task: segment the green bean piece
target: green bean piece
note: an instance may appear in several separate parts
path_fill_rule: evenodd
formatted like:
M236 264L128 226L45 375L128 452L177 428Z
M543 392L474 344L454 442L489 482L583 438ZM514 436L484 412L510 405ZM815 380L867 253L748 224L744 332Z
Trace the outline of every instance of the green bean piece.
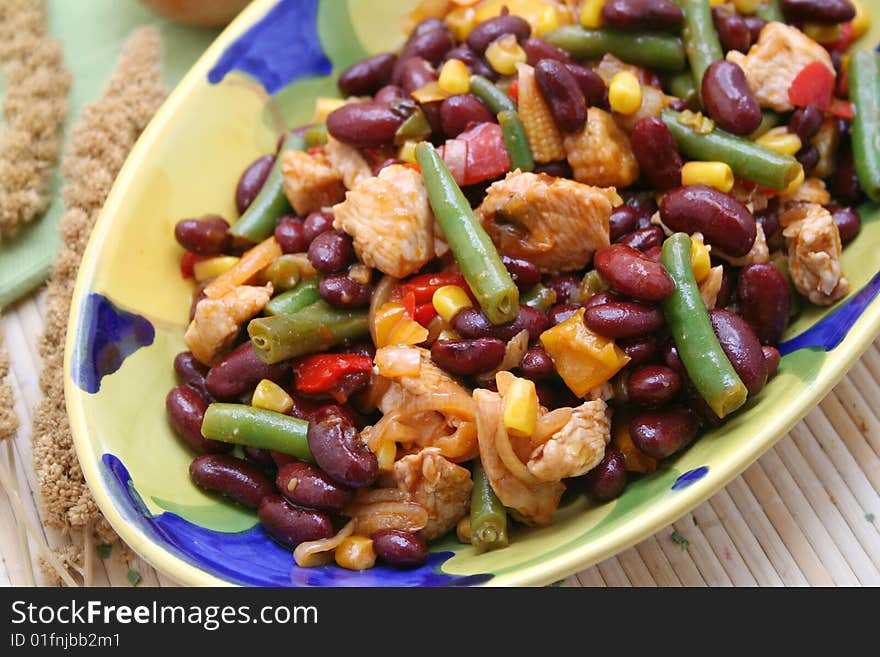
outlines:
M663 310L671 334L687 372L697 390L713 411L722 419L742 406L746 402L747 390L723 350L713 330L705 304L702 299L691 266L691 238L685 233L675 233L664 242L660 259L675 283L675 290L663 303Z
M578 60L599 59L606 53L610 53L629 63L645 66L664 72L675 72L683 70L686 64L685 52L682 40L675 36L604 29L587 29L578 25L563 26L546 34L542 37L553 45L571 53Z
M269 301L265 307L267 314L272 315L291 315L311 305L319 300L318 286L320 281L318 276L300 281L294 288L276 296Z
M770 130L783 124L783 117L779 114L772 110L764 109L762 111L762 119L758 128L747 137L751 140L754 140L765 134Z
M213 403L208 406L202 425L202 434L207 438L248 447L273 450L294 456L299 459L314 462L307 440L308 422L288 415L243 404L223 403Z
M524 172L533 170L535 165L524 127L516 111L503 111L498 113L497 118L502 129L503 137L509 156L512 170L519 169Z
M296 287L300 281L301 274L299 266L295 257L291 254L285 254L275 259L265 270L265 276L267 280L273 284L274 290L279 291L289 291Z
M229 231L233 235L249 242L256 243L268 238L274 232L276 220L281 216L292 211L284 191L283 176L281 169L281 160L283 153L287 150L305 150L306 144L305 136L298 134L290 134L285 140L272 168L269 175L260 191L247 209Z
M420 166L435 217L466 280L486 316L495 325L514 320L519 312L519 292L490 238L476 218L469 203L456 183L438 152L430 143L422 142L416 148L416 158Z
M784 23L785 19L778 0L765 0L762 4L758 6L755 12L755 15L768 22L777 22Z
M472 488L470 517L471 525L471 543L478 552L482 552L502 548L508 546L507 519L507 512L492 488L479 459L473 461L472 472L473 488Z
M399 146L410 140L423 140L430 136L432 129L424 112L421 109L417 108L400 126L397 130L394 137L394 143Z
M678 97L685 101L689 107L696 107L699 103L699 95L695 86L692 74L688 71L669 76L666 81L666 86L671 95Z
M586 273L581 282L579 292L583 301L587 300L596 294L609 289L609 285L594 268Z
M307 130L305 134L305 144L307 148L311 148L321 146L326 144L328 139L328 133L326 125L325 123L314 125Z
M680 113L669 110L664 110L661 117L675 137L683 155L695 160L727 162L736 176L748 179L758 184L779 191L785 190L800 173L802 167L794 157L777 152L748 140L728 133L717 128L706 134L699 134L689 127L679 122Z
M724 52L714 24L709 0L679 0L679 5L684 15L684 25L683 32L684 44L694 81L697 94L700 95L704 72L713 62L724 59Z
M556 292L551 288L539 283L521 295L520 300L521 305L528 306L546 312L556 303L557 299Z
M514 101L491 81L484 77L477 75L472 75L470 79L470 92L484 102L493 114L497 114L504 111L516 111L517 107Z
M859 51L852 55L849 66L849 89L850 99L855 107L855 116L852 126L852 143L855 166L860 185L869 198L875 201L880 201L880 127L880 54L875 51Z
M320 300L292 314L282 314L254 319L248 325L248 332L256 354L265 363L272 364L291 358L326 350L344 340L361 338L369 334L367 319L367 311L337 309Z

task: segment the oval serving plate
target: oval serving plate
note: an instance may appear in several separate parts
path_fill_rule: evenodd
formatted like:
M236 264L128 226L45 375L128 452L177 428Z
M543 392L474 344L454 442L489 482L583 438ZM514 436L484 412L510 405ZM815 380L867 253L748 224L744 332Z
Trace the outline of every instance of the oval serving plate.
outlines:
M255 514L205 495L191 484L187 473L192 454L173 434L166 421L163 398L175 383L171 360L180 350L193 286L178 275L180 251L172 236L176 219L213 212L235 219L233 192L240 171L255 158L273 150L282 127L307 123L317 96L336 96L333 74L365 55L397 47L403 38L396 25L416 0L256 0L216 41L168 99L132 151L111 192L86 250L74 294L66 345L65 390L72 432L82 468L100 508L124 541L160 571L181 583L197 585L354 586L538 585L551 583L613 554L656 532L704 501L754 461L820 401L874 339L880 329L880 209L874 205L863 206L863 234L844 251L843 264L854 292L831 309L810 308L788 329L779 375L726 426L710 433L658 471L630 484L618 501L592 506L582 496L563 505L550 529L515 529L508 549L480 555L450 537L432 546L430 561L420 569L402 571L379 567L358 574L332 566L298 569L290 552L274 544L257 524ZM877 27L862 43L876 43ZM880 18L880 1L868 3Z

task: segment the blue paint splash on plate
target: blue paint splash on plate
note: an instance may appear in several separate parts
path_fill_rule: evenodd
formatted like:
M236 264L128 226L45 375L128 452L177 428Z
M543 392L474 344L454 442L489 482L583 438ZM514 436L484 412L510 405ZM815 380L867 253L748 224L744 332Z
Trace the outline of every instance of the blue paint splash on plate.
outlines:
M687 488L703 478L709 471L709 466L702 466L684 473L678 477L671 487L672 490L681 490Z
M235 70L248 74L260 82L269 94L274 94L296 79L307 76L324 76L332 73L332 64L324 52L317 30L318 0L282 0L225 50L223 54L208 74L208 81L213 84L220 83L230 71Z
M86 298L82 311L76 350L73 355L72 377L77 386L86 392L93 394L99 391L102 378L115 372L119 369L126 358L141 348L152 344L155 336L155 329L147 319L139 315L122 310L102 294L92 293Z
M381 565L367 571L355 572L332 566L300 568L295 564L291 551L275 543L259 525L240 533L224 533L203 528L172 513L150 514L132 483L127 468L114 454L106 453L102 456L103 474L114 499L115 506L127 521L149 536L153 542L164 546L167 550L188 563L221 579L237 584L251 586L419 586L426 587L475 585L491 579L489 574L456 576L443 573L439 567L455 554L449 551L431 553L426 565L413 569L396 569Z
M823 318L813 326L797 336L780 344L778 349L783 356L799 349L814 347L831 351L843 341L851 328L865 310L880 292L880 273L878 273L857 293Z

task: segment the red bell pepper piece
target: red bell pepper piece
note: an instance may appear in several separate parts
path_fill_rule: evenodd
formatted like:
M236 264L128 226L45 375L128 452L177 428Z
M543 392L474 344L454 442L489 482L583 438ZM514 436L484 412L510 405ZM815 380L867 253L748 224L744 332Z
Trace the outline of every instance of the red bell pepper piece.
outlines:
M462 274L457 272L440 272L417 275L400 285L391 296L398 298L402 304L407 292L412 292L414 307L410 316L414 318L416 307L431 303L435 291L441 287L448 285L456 285L468 291L468 287Z
M518 80L514 80L510 85L508 89L508 96L516 102L518 102L519 90Z
M360 375L368 377L372 369L372 359L368 356L357 354L315 354L298 360L293 367L295 386L296 390L301 393L311 395L329 394L339 401L345 401L339 397L347 397L351 391L345 389L350 387L347 383L351 381L353 376Z
M427 303L421 305L416 308L413 319L421 325L427 328L428 325L438 314L432 303Z
M843 100L838 98L834 98L828 110L833 115L839 118L851 121L855 116L855 112L853 104L849 101Z
M821 62L814 62L804 68L796 77L788 90L789 100L795 107L805 107L809 105L813 105L824 111L828 109L835 83L834 73Z
M211 256L200 255L190 251L184 251L180 260L180 272L183 279L193 278L194 272L194 267L196 263L207 259Z
M837 52L843 54L849 50L854 40L853 36L854 34L851 20L850 22L844 23L840 26L840 33L837 39L832 43L827 45L826 48L830 52Z
M463 181L463 185L469 185L501 176L510 170L510 159L504 142L501 126L495 123L481 123L458 135L457 139L467 142L467 154L466 169Z

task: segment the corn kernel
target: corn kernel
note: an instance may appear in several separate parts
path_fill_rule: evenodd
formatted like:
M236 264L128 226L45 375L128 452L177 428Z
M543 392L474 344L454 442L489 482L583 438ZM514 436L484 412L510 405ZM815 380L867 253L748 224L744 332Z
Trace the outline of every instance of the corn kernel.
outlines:
M397 444L393 441L384 441L376 452L376 456L378 464L378 470L382 473L392 472L394 463L396 459L397 449Z
M290 254L290 260L296 263L300 271L300 278L302 279L315 277L318 273L310 261L306 252L301 253Z
M539 403L534 382L520 378L515 378L510 385L504 398L503 425L510 435L517 437L530 437L534 432L536 427Z
M713 8L720 6L726 3L728 1L726 0L710 0L710 7Z
M219 256L196 262L193 267L193 275L196 281L201 283L225 273L234 267L238 262L240 258L233 256Z
M450 94L454 95L467 93L470 89L470 73L466 65L461 61L457 59L449 59L443 66L440 73L438 81L440 88Z
M459 7L448 13L444 20L458 41L465 41L477 23L475 10L471 7Z
M465 291L461 287L454 285L447 285L439 288L435 291L432 300L432 304L439 315L448 322L451 322L453 319L462 309L471 307L472 303Z
M486 50L485 56L491 67L498 73L502 75L513 75L516 71L516 64L527 62L527 56L525 52L519 45L515 36L510 34L495 40Z
M274 382L267 379L262 379L255 389L252 396L251 404L255 407L280 413L285 413L293 407L294 402L290 395Z
M316 124L325 123L328 115L335 110L347 103L344 99L327 97L317 97L315 104L315 109L311 123Z
M762 0L733 0L733 3L738 13L745 15L750 15L754 14L762 3Z
M858 39L864 35L869 30L871 20L869 11L863 0L852 0L856 13L854 18L851 23L853 36L854 40Z
M471 544L471 520L469 515L466 515L456 524L456 534L459 541L464 544Z
M772 150L789 155L794 155L801 149L802 145L800 138L796 134L788 132L787 128L783 126L772 129L755 140L756 143Z
M398 154L398 158L404 162L408 163L412 163L416 162L415 149L418 144L418 142L414 140L406 140L400 148Z
M682 180L682 185L693 185L704 184L715 188L724 193L728 193L734 186L734 175L730 166L723 162L706 162L692 161L684 164L681 174Z
M691 266L695 278L698 283L702 282L708 276L711 269L711 263L709 251L702 239L691 239Z
M803 167L801 166L797 175L782 194L783 196L792 194L798 190L805 182L805 173Z
M551 6L548 6L542 11L537 20L537 24L535 30L536 35L539 36L556 29L560 26L559 15L556 8Z
M580 15L580 21L582 26L589 29L595 29L601 27L602 21L602 10L606 0L585 0Z
M641 108L642 100L642 93L641 86L637 77L629 71L621 71L614 75L609 86L609 102L612 109L620 114L627 115L633 114Z
M373 547L373 541L369 538L361 536L349 536L343 540L335 550L335 562L341 567L351 570L365 570L374 566L376 559L376 554Z
M823 45L828 45L833 43L839 39L841 35L841 24L828 25L812 23L803 24L803 32L810 38Z

